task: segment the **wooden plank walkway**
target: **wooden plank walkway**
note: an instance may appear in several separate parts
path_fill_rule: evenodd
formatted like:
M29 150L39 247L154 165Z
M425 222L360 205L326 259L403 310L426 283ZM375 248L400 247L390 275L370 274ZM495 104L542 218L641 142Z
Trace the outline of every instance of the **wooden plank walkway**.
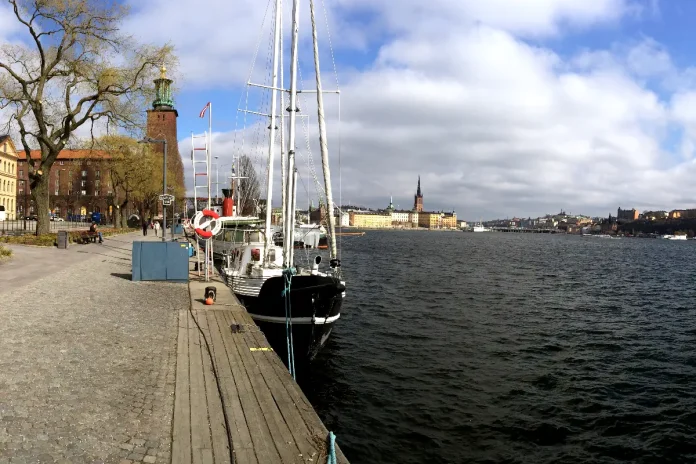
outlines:
M180 310L178 339L176 384L173 429L172 463L181 464L238 463L242 464L299 463L323 464L327 462L327 430L281 360L270 347L265 337L227 286L220 280L204 283L192 274L190 283L191 309ZM213 284L217 289L216 305L208 306L203 305L204 288ZM337 459L339 463L349 463L337 446ZM237 323L244 329L237 333L230 327Z

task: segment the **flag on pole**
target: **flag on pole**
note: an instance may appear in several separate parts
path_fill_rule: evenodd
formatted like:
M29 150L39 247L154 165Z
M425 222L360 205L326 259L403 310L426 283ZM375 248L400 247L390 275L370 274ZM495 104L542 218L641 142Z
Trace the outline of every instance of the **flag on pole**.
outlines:
M210 106L211 104L211 102L208 102L202 110L199 115L200 118L203 118L206 112Z

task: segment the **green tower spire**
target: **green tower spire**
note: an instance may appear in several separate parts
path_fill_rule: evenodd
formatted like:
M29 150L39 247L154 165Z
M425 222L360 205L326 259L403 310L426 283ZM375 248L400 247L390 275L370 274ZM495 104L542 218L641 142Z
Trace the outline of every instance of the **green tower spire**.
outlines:
M156 96L152 105L155 110L161 107L166 107L173 108L174 104L172 96L171 85L173 81L166 77L166 68L163 64L160 70L161 72L160 78L154 81L155 85Z

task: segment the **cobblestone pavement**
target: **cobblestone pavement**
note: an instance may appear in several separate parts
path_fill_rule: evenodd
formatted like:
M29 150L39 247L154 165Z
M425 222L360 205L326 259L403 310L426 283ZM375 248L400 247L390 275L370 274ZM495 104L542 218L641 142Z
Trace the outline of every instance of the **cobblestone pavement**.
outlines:
M170 462L178 310L190 304L186 284L130 281L130 239L143 239L134 235L107 242L102 248L84 248L95 252L62 270L0 295L0 463L89 463Z

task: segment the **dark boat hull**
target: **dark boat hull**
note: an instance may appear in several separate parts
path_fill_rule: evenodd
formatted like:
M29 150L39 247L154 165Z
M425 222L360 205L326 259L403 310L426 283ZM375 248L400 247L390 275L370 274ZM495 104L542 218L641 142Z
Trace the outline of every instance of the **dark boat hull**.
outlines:
M326 343L335 323L339 319L345 287L339 280L333 277L318 275L302 275L292 277L290 295L294 354L296 362L311 361ZM285 299L283 292L285 285L284 277L270 277L263 285L257 297L237 295L266 337L273 348L286 364L288 359Z

